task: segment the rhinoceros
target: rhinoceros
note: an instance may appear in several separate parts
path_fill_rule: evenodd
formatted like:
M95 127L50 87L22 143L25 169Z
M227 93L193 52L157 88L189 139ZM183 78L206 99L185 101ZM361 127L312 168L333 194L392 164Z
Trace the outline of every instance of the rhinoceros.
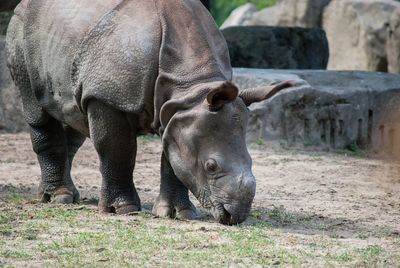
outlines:
M195 219L198 214L189 197L189 189L203 206L209 209L217 221L224 224L237 224L245 220L249 213L255 194L256 182L251 169L251 160L245 142L245 133L248 116L248 105L271 97L281 90L292 86L289 81L260 88L239 90L231 81L232 73L227 45L211 16L198 0L23 0L16 9L9 26L7 36L7 60L12 77L22 96L24 117L29 125L33 149L37 155L42 174L38 192L41 201L67 204L79 201L79 194L70 176L71 164L75 154L86 138L90 138L99 156L102 181L98 206L100 212L125 214L141 210L141 203L133 181L137 141L137 136L150 133L159 134L162 140L160 193L154 203L153 212L157 216Z

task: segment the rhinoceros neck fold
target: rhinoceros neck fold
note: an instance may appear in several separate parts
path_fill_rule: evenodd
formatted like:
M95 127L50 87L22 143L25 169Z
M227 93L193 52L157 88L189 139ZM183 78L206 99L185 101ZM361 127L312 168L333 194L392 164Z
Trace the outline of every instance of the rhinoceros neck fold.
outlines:
M213 19L208 12L198 0L175 1L165 1L157 0L157 6L161 24L162 34L162 40L160 50L160 74L168 76L177 86L187 87L199 82L213 81L217 78L222 78L226 80L231 80L232 73L227 45L225 40L222 34L217 27Z
M230 63L229 54L225 39L217 27L212 17L204 7L199 0L176 1L178 0L167 1L156 0L156 4L161 25L162 34L159 57L159 73L155 88L155 117L153 123L153 127L158 128L159 124L160 109L165 102L172 99L177 99L189 94L197 85L210 82L231 80L232 76L232 69Z

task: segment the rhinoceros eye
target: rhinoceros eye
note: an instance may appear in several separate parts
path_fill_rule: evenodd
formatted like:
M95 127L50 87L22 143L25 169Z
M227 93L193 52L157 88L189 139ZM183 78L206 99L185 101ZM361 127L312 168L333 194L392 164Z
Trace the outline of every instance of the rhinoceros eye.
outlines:
M213 174L211 173L215 173L218 169L218 165L217 162L213 159L208 159L210 160L207 160L205 164L205 168L207 172Z

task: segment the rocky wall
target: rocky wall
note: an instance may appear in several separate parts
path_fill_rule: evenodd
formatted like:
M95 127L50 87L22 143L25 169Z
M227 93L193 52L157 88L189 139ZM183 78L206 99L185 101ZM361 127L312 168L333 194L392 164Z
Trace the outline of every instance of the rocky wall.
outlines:
M231 63L233 67L284 69L326 69L329 57L329 48L327 39L325 33L322 29L316 28L282 27L252 26L242 27L228 27L222 30L227 42L231 59Z
M244 5L235 10L222 26L222 28L237 26L275 26L304 27L308 28L319 27L325 31L329 42L330 55L328 69L333 70L363 70L385 72L400 73L400 2L392 0L279 0L276 6L258 11L252 3Z
M386 148L386 150L400 151L400 75L368 72L340 71L282 70L234 69L234 81L242 88L248 88L266 85L281 80L293 80L297 83L296 89L280 93L272 99L250 106L251 116L248 128L247 142L253 142L260 138L266 141L280 140L286 142L290 145L297 144L338 149L346 148L356 145L360 148L379 150Z

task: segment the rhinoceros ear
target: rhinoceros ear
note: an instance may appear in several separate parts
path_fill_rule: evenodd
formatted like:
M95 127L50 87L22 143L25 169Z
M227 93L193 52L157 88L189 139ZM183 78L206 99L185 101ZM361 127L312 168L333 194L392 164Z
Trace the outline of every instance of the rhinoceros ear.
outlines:
M216 88L212 89L208 94L206 100L209 106L210 110L216 111L222 108L224 104L234 101L237 98L239 90L238 89L234 84L228 81L226 81L221 85Z
M240 92L239 96L244 102L247 107L253 103L262 101L270 98L276 94L277 93L286 88L293 87L295 82L291 81L284 81L273 85L262 87L247 89L246 89Z

